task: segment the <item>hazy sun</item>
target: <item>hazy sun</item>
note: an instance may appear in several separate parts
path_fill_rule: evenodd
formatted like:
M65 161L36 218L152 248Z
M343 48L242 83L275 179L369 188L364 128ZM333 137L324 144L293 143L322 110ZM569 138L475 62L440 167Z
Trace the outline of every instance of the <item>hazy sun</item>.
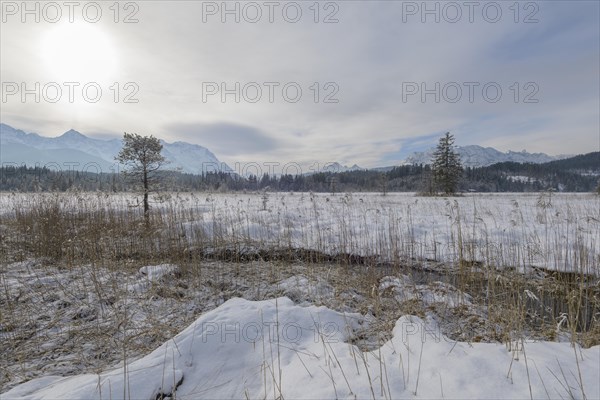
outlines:
M108 79L116 69L116 58L114 48L107 35L94 25L86 24L68 23L54 28L46 33L42 41L42 53L45 64L52 76L64 81L100 81Z

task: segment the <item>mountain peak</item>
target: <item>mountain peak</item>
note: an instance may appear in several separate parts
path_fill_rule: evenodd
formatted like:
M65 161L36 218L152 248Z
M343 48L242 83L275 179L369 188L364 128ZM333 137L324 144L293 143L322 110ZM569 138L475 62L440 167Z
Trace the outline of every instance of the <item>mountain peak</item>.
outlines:
M76 137L78 138L85 137L84 135L77 131L73 129L71 129L62 134L61 137Z
M336 173L353 171L357 170L361 170L362 168L355 164L351 167L345 166L347 165L343 165L338 162L332 162L324 165L322 171L318 171L321 172L332 172Z

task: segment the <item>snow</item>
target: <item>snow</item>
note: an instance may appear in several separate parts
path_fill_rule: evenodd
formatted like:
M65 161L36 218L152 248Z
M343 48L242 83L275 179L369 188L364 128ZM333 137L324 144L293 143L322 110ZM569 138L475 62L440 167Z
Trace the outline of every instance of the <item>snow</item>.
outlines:
M4 124L0 124L0 140L2 152L2 161L19 165L24 164L29 166L40 165L53 169L64 170L95 170L100 167L100 172L108 173L117 171L120 167L115 163L114 158L122 147L121 138L105 140L88 137L72 129L57 137L48 137L35 134L28 134ZM170 168L185 172L198 174L204 172L217 170L226 172L231 171L230 167L220 162L214 154L204 147L194 144L182 142L168 143L161 140L164 155L171 163Z
M162 265L146 266L139 268L139 274L144 277L146 277L148 281L156 281L166 275L175 273L178 269L177 265L167 264L160 264Z
M151 206L157 210L185 216L172 229L180 230L177 234L188 239L191 246L218 247L226 243L263 249L294 248L313 250L331 255L352 254L374 258L379 262L394 262L403 258L456 262L460 259L480 262L497 267L511 266L523 272L531 272L531 267L600 275L600 197L593 194L544 193L524 194L470 194L458 198L418 197L410 193L393 193L383 196L377 193L316 194L312 193L268 193L265 202L262 193L208 194L203 192L153 196ZM55 199L65 211L76 212L83 206L92 211L105 209L130 210L137 203L134 194L79 193L75 194L2 194L0 198L0 214L13 213L15 208L23 210L32 204Z
M446 306L452 308L462 305L471 306L471 296L459 291L451 285L441 282L435 282L425 285L415 285L408 276L404 275L401 277L384 277L379 286L379 291L392 290L395 299L399 302L416 299L420 300L426 305L432 305L435 303L442 303Z
M357 314L343 314L324 307L296 305L285 296L257 302L234 298L200 317L185 329L149 354L123 367L111 369L94 374L86 374L67 377L45 377L22 384L3 394L2 399L117 399L122 398L153 399L162 394L184 399L209 398L457 398L465 399L580 398L600 398L600 346L584 349L571 347L569 343L523 342L521 347L510 351L502 344L453 342L441 334L433 319L404 316L398 319L393 330L393 337L373 351L364 352L348 342L362 317Z
M488 166L496 163L505 162L532 163L544 163L570 157L569 155L552 156L542 153L530 153L525 150L518 152L513 151L503 152L490 147L484 147L476 145L469 145L465 146L457 146L456 151L460 156L464 165L470 167L475 167ZM426 151L419 152L415 152L409 155L404 162L404 164L430 164L435 148L431 148Z
M155 283L159 282L164 276L172 275L178 271L177 265L165 264L160 265L146 266L141 267L138 272L138 280L129 287L129 291L136 293L141 293L146 291Z
M535 181L536 179L528 176L518 175L514 175L507 177L511 180L515 182L518 182L527 183L533 180Z
M332 278L327 268L290 265L285 272L261 262L231 266L204 262L196 282L184 282L178 264L135 265L130 271L83 265L66 268L35 259L0 266L1 299L15 309L6 309L0 328L3 353L13 357L0 363L7 373L2 382L12 388L0 399L102 399L133 398L154 399L163 394L191 398L600 398L600 345L588 348L573 347L558 322L557 342L541 342L525 339L504 344L474 342L478 333L467 322L485 318L486 306L437 276L424 284L404 270L365 282L365 286L338 283L352 273L350 268ZM376 263L413 260L422 267L440 265L444 268L462 258L475 261L472 268L513 267L520 272L539 272L539 268L580 271L600 275L600 198L589 194L518 194L470 195L454 199L416 197L412 194L355 193L351 194L268 193L265 207L262 194L180 194L153 196L153 210L173 213L179 218L171 228L188 246L216 252L225 246L245 254L265 249L310 249L329 254L354 254L373 257ZM68 194L5 194L0 194L0 217L43 201L55 201L66 212L114 209L129 211L136 198L130 194L78 193ZM379 305L398 310L406 301L424 305L411 315L392 314L386 332L381 327ZM126 365L117 364L126 334L131 336ZM375 277L367 265L362 267L364 280ZM526 289L523 294L536 303L536 294ZM128 327L116 327L127 315ZM453 333L463 324L467 334ZM27 318L21 319L21 310L27 310Z

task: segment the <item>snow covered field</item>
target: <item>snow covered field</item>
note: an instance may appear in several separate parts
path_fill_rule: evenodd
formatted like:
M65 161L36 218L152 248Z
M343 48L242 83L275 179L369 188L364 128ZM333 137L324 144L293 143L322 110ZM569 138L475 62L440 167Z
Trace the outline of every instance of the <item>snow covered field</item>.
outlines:
M355 193L330 195L305 193L227 194L186 193L154 196L152 233L146 233L134 195L91 193L51 194L1 194L0 199L0 351L0 391L2 399L317 398L566 398L587 399L600 398L600 197L589 194L476 194L450 199L398 194ZM261 260L265 250L305 249L321 254L364 256L360 265L319 261ZM194 256L214 254L220 249L258 257L231 262ZM51 256L40 256L42 242L60 249ZM100 223L86 231L79 224Z
M488 265L516 267L526 273L531 267L600 275L600 197L593 194L472 194L456 198L417 197L413 194L395 193L384 196L376 193L328 194L299 193L231 194L184 193L155 195L153 207L169 218L170 227L192 244L206 245L227 243L232 246L244 246L311 249L329 254L351 254L374 257L381 262L395 262L405 257L456 262L462 260L481 261ZM138 200L132 195L82 194L1 194L0 213L12 214L16 203L21 210L39 202L41 198L53 198L67 212L75 212L85 206L88 210L131 210Z

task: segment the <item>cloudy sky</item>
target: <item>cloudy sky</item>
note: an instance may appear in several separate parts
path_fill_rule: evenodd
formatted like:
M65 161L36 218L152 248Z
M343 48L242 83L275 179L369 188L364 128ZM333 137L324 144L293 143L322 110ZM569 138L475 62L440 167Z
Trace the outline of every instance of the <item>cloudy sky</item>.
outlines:
M337 1L259 2L146 1L124 2L95 2L54 3L2 1L1 47L0 54L2 90L1 121L19 129L55 137L71 128L96 138L120 137L124 131L155 135L168 141L186 141L207 147L225 162L338 162L369 167L393 164L413 151L432 147L443 132L452 131L459 145L476 144L509 150L565 154L600 150L600 48L599 5L598 1L478 2Z

